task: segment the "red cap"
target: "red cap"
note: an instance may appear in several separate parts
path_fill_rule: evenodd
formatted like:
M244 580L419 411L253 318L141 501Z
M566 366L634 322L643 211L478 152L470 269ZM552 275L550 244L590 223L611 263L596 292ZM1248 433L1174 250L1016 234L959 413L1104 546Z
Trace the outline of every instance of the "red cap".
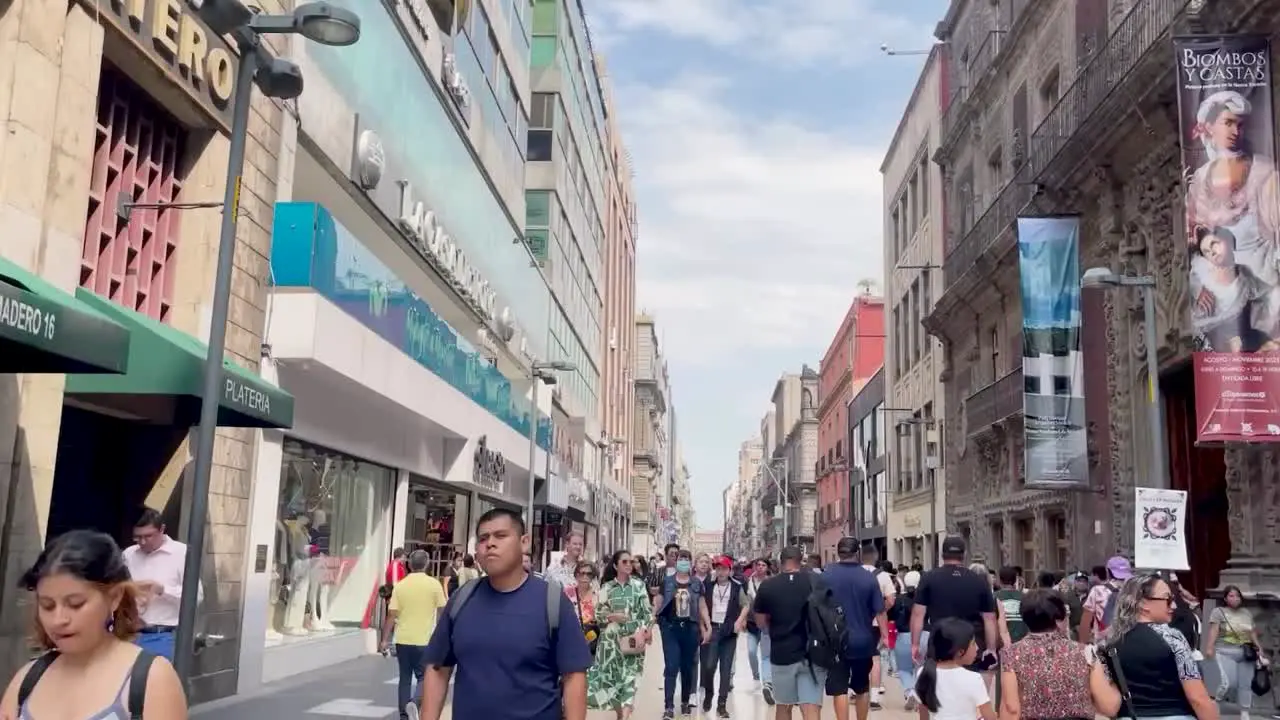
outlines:
M732 569L733 565L733 561L731 557L726 556L722 556L717 559L715 565Z

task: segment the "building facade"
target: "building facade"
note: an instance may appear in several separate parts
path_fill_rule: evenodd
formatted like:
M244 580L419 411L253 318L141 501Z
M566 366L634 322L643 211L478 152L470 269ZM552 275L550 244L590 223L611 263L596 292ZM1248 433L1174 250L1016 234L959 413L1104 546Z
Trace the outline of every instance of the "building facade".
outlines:
M846 413L850 399L883 363L885 337L883 300L865 293L854 298L820 365L818 391L818 436L816 477L817 481L817 551L825 561L836 561L835 546L851 527L850 506L849 459L847 441L848 420Z
M1191 33L1272 33L1280 3L1248 0L1209 3L1142 0L1082 5L1029 4L1014 19L996 17L955 4L938 30L957 58L967 45L985 61L969 69L970 80L945 111L937 159L943 164L948 208L944 290L926 324L944 343L947 404L948 523L992 562L1012 562L1028 567L1084 567L1113 552L1131 553L1134 545L1134 487L1150 475L1149 448L1165 446L1171 487L1188 491L1188 570L1183 582L1196 593L1234 582L1250 593L1274 593L1280 586L1280 541L1265 529L1276 512L1274 494L1266 491L1278 472L1267 446L1202 447L1195 444L1186 254L1167 238L1186 237L1175 94L1175 65L1170 36ZM1106 370L1085 376L1090 480L1097 492L1069 494L1022 489L1023 429L1018 305L1007 301L1019 287L1013 224L1018 214L1078 213L1081 218L1081 268L1100 266L1156 278L1157 347L1145 343L1138 294L1085 292L1082 296L1084 364ZM1153 437L1146 425L1146 352L1157 353L1164 437ZM980 52L984 36L1005 26L999 45ZM988 161L1001 146L1009 149L998 169Z
M237 684L239 692L376 651L383 610L376 595L394 547L426 550L430 573L444 577L454 555L475 550L475 519L495 506L520 511L534 501L533 553L541 563L570 531L585 535L590 556L598 556L605 494L584 481L579 468L565 464L552 441L585 436L581 424L557 412L548 384L536 380L537 404L530 395L531 361L549 359L551 287L524 236L524 178L513 176L508 149L527 106L528 12L523 3L487 2L460 4L448 13L440 3L369 5L357 0L336 3L362 15L362 41L343 49L294 44L292 51L309 84L285 130L269 269L273 283L266 336L270 374L296 398L296 420L288 431L265 431L256 457L248 520L253 561L245 569Z
M766 418L773 420L764 444L773 449L763 465L767 477L761 495L761 504L765 518L772 518L772 522L763 532L763 543L766 549L774 550L786 545L799 545L810 551L816 547L816 518L818 503L816 476L818 440L818 373L806 365L799 373L783 374L775 385L772 397L772 409Z
M943 290L942 265L944 238L942 168L931 160L938 146L949 53L941 44L930 52L881 166L884 188L884 245L886 296L891 306L885 354L885 392L888 415L877 422L891 427L886 490L890 496L887 522L889 560L930 565L937 561L938 536L945 531L945 475L941 460L942 438L940 419L947 416L943 387L938 376L943 365L942 344L929 336L921 323Z
M603 277L604 306L601 410L602 436L608 441L605 479L625 502L614 529L615 549L629 548L630 532L631 470L628 459L632 457L630 443L633 432L635 393L632 383L635 347L636 245L638 238L638 221L631 158L622 141L620 125L603 58L597 54L596 65L602 78L609 174L606 180L605 241Z
M198 421L221 218L218 209L182 209L174 204L215 202L223 197L229 147L230 108L238 57L186 4L172 4L170 17L158 19L156 4L19 0L0 13L0 32L6 39L3 106L7 132L0 153L0 214L7 228L0 246L0 302L9 310L26 307L41 326L1 324L0 363L0 485L7 500L1 508L6 569L0 581L0 668L11 674L30 657L29 635L34 599L16 583L49 539L73 528L104 530L125 547L145 506L162 512L170 536L182 539L190 522L208 522L203 565L204 599L196 631L225 638L196 657L190 693L193 704L235 692L238 648L248 641L239 634L253 460L260 429L292 424L293 399L259 376L266 319L269 250L286 114L280 104L254 94L235 248L237 259L226 338L226 383L235 389L220 402L207 518L189 518L190 487L182 479L193 458L188 435ZM178 65L174 36L152 36L149 28L162 23L200 41L198 63L220 72L220 82L193 81ZM260 4L265 12L288 12L292 3L270 0ZM289 56L288 46L271 43L278 55Z
M638 314L633 321L635 360L633 381L635 397L630 445L632 450L631 483L632 534L631 551L648 556L661 549L670 533L669 513L660 503L670 457L667 414L669 410L669 386L666 365L661 353L655 320L650 315Z
M882 366L862 385L848 402L846 414L848 421L846 432L851 454L850 490L852 523L851 534L865 545L875 546L882 557L892 557L893 546L887 541L890 498L887 452L894 446L886 441L885 371Z

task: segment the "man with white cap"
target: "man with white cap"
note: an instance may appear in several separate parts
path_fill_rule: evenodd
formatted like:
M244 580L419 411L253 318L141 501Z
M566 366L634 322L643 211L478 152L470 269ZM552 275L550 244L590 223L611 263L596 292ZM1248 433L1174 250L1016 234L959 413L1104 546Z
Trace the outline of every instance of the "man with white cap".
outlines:
M1133 570L1129 560L1121 555L1110 557L1106 564L1108 579L1104 582L1094 586L1090 591L1084 603L1078 631L1079 642L1089 644L1100 638L1110 621L1106 611L1115 593L1119 590L1124 581L1133 576Z

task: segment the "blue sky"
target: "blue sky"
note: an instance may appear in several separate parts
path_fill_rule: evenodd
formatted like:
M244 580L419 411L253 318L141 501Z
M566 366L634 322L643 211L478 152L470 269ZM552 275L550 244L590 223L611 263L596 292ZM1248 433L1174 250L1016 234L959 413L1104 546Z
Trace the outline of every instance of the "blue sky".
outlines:
M635 166L639 213L638 305L655 315L672 375L681 443L692 475L691 486L700 527L720 527L722 490L736 478L738 447L756 434L778 375L819 361L862 280L882 277L882 179L878 169L923 62L922 56L885 56L880 45L905 50L927 49L948 3L938 0L588 0L589 21L596 47L606 55L619 118Z

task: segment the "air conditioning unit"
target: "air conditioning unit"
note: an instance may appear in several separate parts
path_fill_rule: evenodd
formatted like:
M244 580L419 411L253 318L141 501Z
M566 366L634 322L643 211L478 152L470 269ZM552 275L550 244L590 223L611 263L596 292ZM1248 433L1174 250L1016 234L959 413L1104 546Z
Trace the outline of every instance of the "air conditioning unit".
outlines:
M453 54L449 54L444 57L442 71L442 81L446 90L462 111L468 110L470 105L470 92L465 80L457 69L456 59Z
M930 455L925 458L925 466L927 469L934 470L940 468L940 461L938 455Z
M617 347L617 343L618 339L617 334L617 327L611 327L609 332L608 345L608 350L615 350Z

